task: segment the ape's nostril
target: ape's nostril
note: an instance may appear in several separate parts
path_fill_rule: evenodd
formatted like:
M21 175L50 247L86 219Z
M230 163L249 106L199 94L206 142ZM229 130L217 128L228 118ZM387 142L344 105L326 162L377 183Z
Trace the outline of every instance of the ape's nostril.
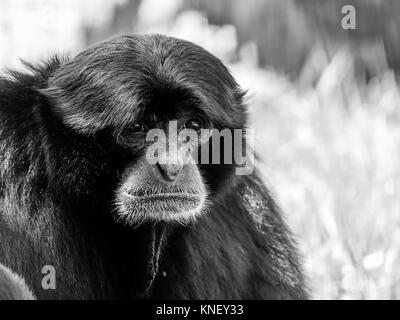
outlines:
M163 164L157 163L157 166L162 175L165 180L170 181L175 181L176 179L179 175L182 169L182 165L180 164Z

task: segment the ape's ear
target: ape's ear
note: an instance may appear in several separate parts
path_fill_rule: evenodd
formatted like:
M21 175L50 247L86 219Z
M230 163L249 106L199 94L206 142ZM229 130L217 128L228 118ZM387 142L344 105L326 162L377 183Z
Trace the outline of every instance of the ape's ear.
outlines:
M25 283L24 279L14 273L9 269L4 266L5 265L0 264L0 300L34 300L36 299L30 290Z

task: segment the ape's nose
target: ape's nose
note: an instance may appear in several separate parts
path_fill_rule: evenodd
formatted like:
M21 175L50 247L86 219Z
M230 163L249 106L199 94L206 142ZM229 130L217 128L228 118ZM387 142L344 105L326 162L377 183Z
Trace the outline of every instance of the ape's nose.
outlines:
M157 163L157 166L162 175L163 178L167 181L172 182L176 180L180 173L183 167L183 165L181 164L163 164Z

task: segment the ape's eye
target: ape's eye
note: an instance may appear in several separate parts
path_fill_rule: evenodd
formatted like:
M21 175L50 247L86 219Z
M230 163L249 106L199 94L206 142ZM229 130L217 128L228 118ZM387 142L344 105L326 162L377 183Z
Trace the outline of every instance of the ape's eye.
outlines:
M202 124L201 120L195 119L191 119L185 122L184 128L189 129L196 131L198 131L202 128Z
M125 129L126 132L129 133L138 133L142 132L146 130L146 126L140 123L134 123Z
M129 146L143 134L147 129L146 125L137 122L127 126L121 131L117 133L116 138L117 142L122 145L127 145Z

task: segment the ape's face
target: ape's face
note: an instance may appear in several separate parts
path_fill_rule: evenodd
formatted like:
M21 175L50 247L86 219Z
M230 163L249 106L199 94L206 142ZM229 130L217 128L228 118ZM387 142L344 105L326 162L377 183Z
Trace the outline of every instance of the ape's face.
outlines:
M199 47L187 42L161 36L138 36L118 38L89 49L63 65L55 73L49 82L49 87L43 91L53 102L63 125L81 139L95 142L100 164L93 166L93 173L82 175L82 181L87 176L96 181L93 177L100 177L105 175L118 176L114 198L118 220L131 224L149 220L187 222L205 211L208 197L214 197L219 191L221 184L231 173L232 165L203 165L194 163L193 155L201 143L210 143L200 129L244 128L245 116L241 100L243 95L232 77L220 61ZM88 150L80 150L80 154L86 157L94 157ZM100 180L92 183L99 189ZM82 147L76 144L75 151Z
M200 173L199 169L192 156L196 145L181 135L190 129L192 133L200 136L200 130L207 127L207 122L192 110L186 110L182 104L180 109L187 112L174 112L170 115L158 112L144 111L145 118L139 117L136 123L129 125L121 132L117 134L116 143L129 150L135 154L134 161L130 162L123 171L122 178L116 193L116 202L119 220L131 223L135 223L148 220L176 221L182 223L189 221L205 210L207 195L207 188ZM165 99L164 109L169 112L173 107L167 107L169 100Z

